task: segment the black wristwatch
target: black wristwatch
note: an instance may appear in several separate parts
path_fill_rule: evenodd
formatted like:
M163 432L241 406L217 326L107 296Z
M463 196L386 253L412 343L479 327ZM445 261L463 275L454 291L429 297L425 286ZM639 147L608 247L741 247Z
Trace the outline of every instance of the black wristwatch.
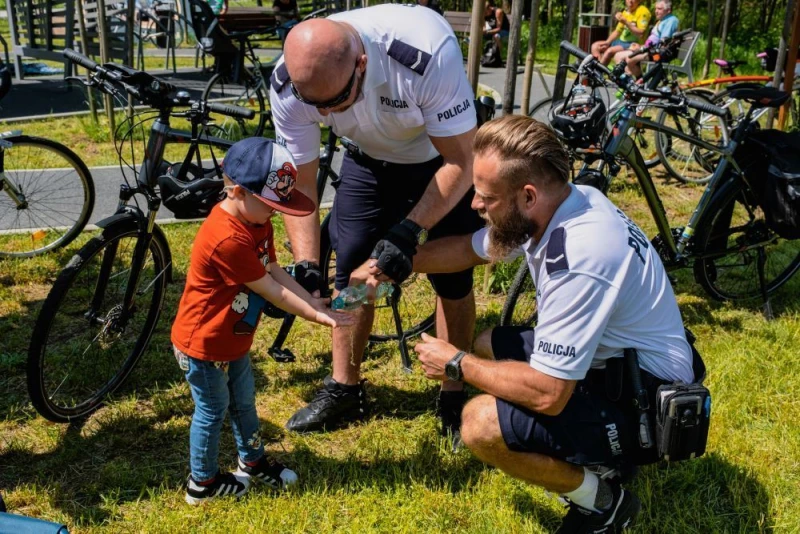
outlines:
M423 245L427 242L428 236L428 231L413 221L409 219L403 219L399 224L407 228L413 232L416 238L416 244L419 246Z
M448 379L452 381L462 381L463 375L461 365L461 361L466 355L466 351L458 351L454 357L445 365L445 373Z

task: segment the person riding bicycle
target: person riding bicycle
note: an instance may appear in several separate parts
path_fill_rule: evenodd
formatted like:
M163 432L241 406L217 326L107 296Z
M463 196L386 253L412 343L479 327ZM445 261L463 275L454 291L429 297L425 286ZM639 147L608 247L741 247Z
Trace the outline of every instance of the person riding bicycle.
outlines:
M338 292L350 284L350 273L372 256L378 258L379 266L400 284L411 274L412 257L427 237L470 233L484 224L470 208L471 168L471 142L477 127L474 94L466 78L461 50L447 22L428 8L416 5L384 4L299 23L287 37L283 56L271 78L270 100L277 138L295 155L298 163L298 188L311 196L316 189L321 122L356 143L346 151L330 220L330 238L336 254L335 288ZM294 414L286 425L289 430L305 432L329 429L363 417L368 406L360 376L360 364L373 319L373 308L365 307L358 312L358 327L333 329L333 371L313 400ZM475 317L472 269L428 278L437 294L437 332L458 347L469 348L472 339ZM319 261L319 220L317 211L310 217L285 222L296 260ZM444 432L458 430L464 397L461 384L447 384L439 399Z
M187 480L185 500L191 505L222 496L240 496L247 491L252 479L280 489L297 481L297 474L266 455L260 436L260 424L256 410L254 385L249 353L262 310L267 302L289 312L326 326L334 327L352 321L348 315L329 311L322 300L311 297L276 261L270 218L276 210L296 217L314 212L314 202L294 189L296 170L292 157L286 149L264 138L248 138L233 145L224 158L223 167L226 196L211 212L200 228L194 241L187 279L171 334L175 356L188 381L195 404L190 433L190 474ZM220 472L218 466L219 439L225 413L229 412L238 451L238 471L234 474Z
M517 256L525 257L537 289L538 323L535 327L494 327L478 335L473 353L466 353L444 340L425 335L415 348L428 378L442 381L463 380L486 393L469 401L463 410L462 441L477 457L515 477L565 496L570 506L559 532L570 533L619 531L640 509L639 499L615 479L600 478L593 467L601 466L625 473L633 465L652 462L637 444L638 414L625 394L612 400L614 385L623 383L623 350L636 349L640 374L652 403L659 385L677 380L694 382L693 351L686 337L676 299L659 256L642 231L597 189L569 183L571 161L552 129L526 116L509 115L485 124L475 136L473 172L475 195L472 205L487 221L487 227L470 236L449 237L429 242L414 258L415 272L447 272ZM374 266L368 284L374 285L384 278Z
M671 0L659 0L655 5L655 13L657 22L652 29L650 34L644 44L645 47L659 44L666 39L670 38L677 32L679 25L679 20L672 12L672 4ZM627 62L626 72L631 75L636 79L640 78L642 74L640 62L650 60L646 55L641 55L631 58L629 57L637 50L639 50L639 46L635 44L630 47L630 49L617 53L613 58L616 63L623 61Z
M616 54L642 42L651 18L651 14L647 7L641 4L641 0L625 0L626 11L616 13L614 17L618 24L607 40L591 43L591 54L600 60L606 66Z

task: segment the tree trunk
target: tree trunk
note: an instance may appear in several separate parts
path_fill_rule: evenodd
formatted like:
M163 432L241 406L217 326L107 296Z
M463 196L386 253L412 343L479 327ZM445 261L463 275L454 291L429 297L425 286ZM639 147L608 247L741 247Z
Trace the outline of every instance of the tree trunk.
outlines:
M562 36L562 40L564 40L572 42L572 38L577 16L578 8L577 4L579 0L567 0L567 7ZM567 69L558 69L555 81L553 95L553 102L562 98L566 80ZM569 53L560 48L557 65L570 63L571 59Z
M523 82L522 109L522 113L527 114L530 108L530 99L533 70L535 64L536 44L538 36L539 14L541 4L541 0L532 0L528 48L527 52Z
M730 23L731 9L732 5L732 0L726 0L723 18L723 25L720 46L720 57L723 58L725 57L725 49Z
M473 0L472 9L470 37L467 74L474 94L476 93L479 73L480 61L482 50L482 45L483 27L484 19L483 15L484 11L484 0Z
M708 21L709 27L707 35L708 35L708 39L706 53L706 58L702 76L703 78L707 78L708 76L713 48L713 39L715 31L714 11L715 9L715 0L709 0L708 7Z
M521 26L525 0L515 0L511 8L510 27L508 41L506 63L506 77L504 89L503 104L502 108L504 114L513 114L517 67L519 55Z

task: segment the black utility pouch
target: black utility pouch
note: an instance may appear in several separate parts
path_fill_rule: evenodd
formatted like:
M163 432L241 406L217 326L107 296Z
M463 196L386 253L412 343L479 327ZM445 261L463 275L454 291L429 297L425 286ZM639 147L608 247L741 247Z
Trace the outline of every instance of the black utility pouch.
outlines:
M711 405L711 396L709 390L700 383L688 384L677 383L660 386L657 390L656 401L656 425L659 453L666 461L678 461L699 457L705 452L709 428Z

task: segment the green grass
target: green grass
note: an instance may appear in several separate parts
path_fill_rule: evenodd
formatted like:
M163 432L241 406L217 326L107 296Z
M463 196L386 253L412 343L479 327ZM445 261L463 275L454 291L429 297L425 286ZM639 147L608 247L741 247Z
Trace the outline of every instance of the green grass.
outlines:
M253 348L258 410L269 451L298 471L302 483L289 493L277 495L258 487L239 502L226 501L192 509L183 503L182 485L187 474L188 433L193 406L189 391L170 353L169 330L185 278L189 253L198 224L167 225L166 229L175 260L175 283L169 287L161 322L149 349L120 394L85 423L70 426L49 423L37 415L27 400L24 369L30 334L37 313L59 269L80 243L56 254L27 260L0 262L0 390L0 486L11 511L67 523L74 532L280 531L285 532L552 532L563 512L561 506L539 489L524 484L480 463L467 450L452 455L437 437L437 421L433 414L436 385L426 380L417 366L412 374L402 373L396 345L378 345L369 349L363 372L375 407L367 422L324 435L302 436L287 434L281 429L291 414L309 400L330 368L330 332L298 321L286 344L299 356L294 364L278 364L265 355L279 322L263 320ZM678 297L686 324L693 329L709 369L708 385L715 399L707 454L699 460L645 468L633 486L645 508L635 532L800 532L800 366L796 358L800 341L800 277L792 281L773 298L778 319L766 323L757 303L737 306L710 301L694 283L688 270L679 272ZM617 179L610 196L652 235L641 194L629 177ZM699 188L657 182L671 214L685 221L699 195ZM497 323L503 296L478 292L479 330ZM232 468L236 459L229 427L225 426L221 450L222 468ZM284 235L280 219L276 219L280 244ZM483 271L478 269L476 287L482 287ZM288 261L288 254L281 249L280 261Z

